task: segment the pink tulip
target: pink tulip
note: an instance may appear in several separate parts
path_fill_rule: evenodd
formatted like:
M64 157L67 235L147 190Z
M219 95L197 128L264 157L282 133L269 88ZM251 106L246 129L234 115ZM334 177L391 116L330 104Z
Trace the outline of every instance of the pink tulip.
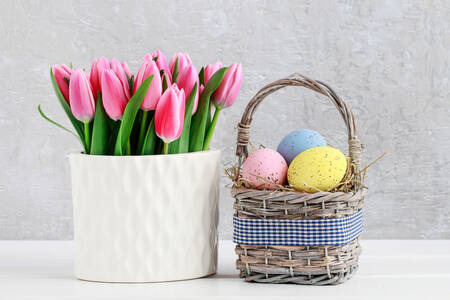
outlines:
M227 69L226 73L219 86L212 96L213 100L216 105L222 107L228 107L232 105L235 101L239 93L242 82L242 67L239 63L234 63Z
M193 65L189 65L179 74L178 79L177 85L184 90L187 99L189 97L194 86L197 82L197 91L194 99L193 114L196 112L198 104L199 94L199 79L197 71Z
M146 53L144 56L144 60L149 61L153 60L153 58L151 54L150 53Z
M69 102L69 86L68 81L71 75L72 71L69 67L63 64L59 65L54 65L52 66L52 70L54 77L61 92L67 102L68 104Z
M101 86L103 105L107 114L110 118L114 120L118 120L122 118L124 111L129 99L125 93L123 88L123 84L117 74L112 70L106 70L102 72L101 82Z
M128 64L126 62L122 62L122 66L125 72L129 79L130 78L133 76L133 75L130 70Z
M111 69L110 68L110 64L106 57L102 56L98 61L95 58L94 60L91 67L90 73L90 77L89 77L95 99L97 97L98 93L100 90L100 83L101 77L103 70Z
M135 93L144 80L152 75L154 75L153 79L141 105L141 109L146 110L153 110L156 108L158 101L161 96L162 90L162 83L158 67L154 61L145 59L138 72L134 84L134 88L133 93Z
M178 56L178 72L181 73L184 69L186 67L191 64L192 64L192 62L188 54L179 52L180 53L175 53L172 57L169 64L170 74L173 74L175 63Z
M163 70L165 75L167 75L168 79L171 79L171 73L169 70L169 69L165 55L160 51L158 50L152 54L152 58L154 59L157 58L156 62L156 66L157 64L159 70Z
M176 84L171 85L173 86L167 88L167 89L161 97L157 105L155 113L155 129L156 133L165 143L169 143L179 138L182 132L184 123L185 103L185 94L183 89L179 90Z
M93 118L95 111L95 104L94 99L89 81L87 76L81 68L77 68L70 76L69 90L69 94L70 104L72 111L73 115L79 120L85 123L89 122Z
M209 80L213 75L216 72L223 67L221 62L217 62L214 64L209 64L205 67L204 72L204 80L205 86Z
M64 69L66 72L71 73L72 71L72 69L66 65L65 64L61 64L60 67Z
M112 69L117 76L121 83L124 92L128 100L130 97L130 90L126 72L125 71L121 63L116 59L112 59L110 64Z

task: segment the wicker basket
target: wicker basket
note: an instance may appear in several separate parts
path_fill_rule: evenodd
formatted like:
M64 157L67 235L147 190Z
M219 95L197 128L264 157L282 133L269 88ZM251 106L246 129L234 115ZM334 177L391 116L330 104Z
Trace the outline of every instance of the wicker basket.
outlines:
M333 102L343 118L347 128L348 135L350 166L360 180L352 186L351 192L318 192L313 194L293 191L258 190L240 187L236 185L232 188L232 194L235 199L235 218L245 219L284 220L317 220L343 218L357 214L361 214L364 198L364 189L361 183L360 169L361 161L361 146L358 136L354 116L346 102L341 98L326 84L320 81L316 81L300 74L296 73L286 78L274 82L263 87L252 99L247 106L238 127L237 147L238 165L235 181L239 179L241 166L248 154L250 124L256 109L267 96L280 89L287 86L294 86L305 87L326 96ZM250 282L271 283L290 283L312 285L334 285L344 282L354 274L358 266L358 257L361 251L358 236L343 244L333 245L297 245L293 246L279 245L249 245L237 244L235 251L238 256L237 267L240 271L240 275Z

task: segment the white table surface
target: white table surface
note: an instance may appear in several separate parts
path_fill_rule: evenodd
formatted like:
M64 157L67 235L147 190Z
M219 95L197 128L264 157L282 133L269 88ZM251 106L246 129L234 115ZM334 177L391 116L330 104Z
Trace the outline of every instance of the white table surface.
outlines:
M354 277L342 285L320 287L247 283L238 277L235 268L234 244L230 241L221 241L219 251L219 265L217 275L202 279L163 283L131 284L112 284L88 282L75 279L72 274L73 262L73 241L0 241L0 300L55 299L61 300L70 299L178 299L350 299L433 299L450 299L450 240L418 241L382 240L362 240L363 253L360 259L360 268Z

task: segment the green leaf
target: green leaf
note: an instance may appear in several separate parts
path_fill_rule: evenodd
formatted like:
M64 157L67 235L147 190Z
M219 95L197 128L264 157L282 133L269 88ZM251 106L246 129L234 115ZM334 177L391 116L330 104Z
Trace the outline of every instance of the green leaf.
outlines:
M130 76L129 78L127 74L126 76L128 81L130 94L131 96L133 93L134 86L134 82L135 78L133 74L131 77Z
M143 155L151 155L155 153L155 147L157 138L155 130L155 123L154 117L153 117L148 128L144 141L141 153Z
M136 116L139 110L141 104L148 90L150 85L153 78L153 74L151 76L144 80L134 95L132 96L127 105L124 112L117 139L114 152L115 155L123 155L126 151L129 140L133 127Z
M200 85L205 85L204 71L204 67L202 67L199 73L199 77Z
M206 128L206 133L211 125L212 118L211 117L213 104L212 106L210 102L208 113L207 115Z
M91 154L98 155L103 155L107 154L108 131L108 118L106 114L105 110L103 106L101 93L99 91L96 103L96 108L93 125L92 141L91 148Z
M107 144L107 149L106 151L107 155L114 155L115 144L116 144L118 133L120 126L121 121L119 120L115 121L111 119L106 119L108 120L107 124L110 132Z
M206 134L203 147L203 150L209 150L209 146L215 129L220 111L221 111L222 107L218 106L216 106L214 114L214 116L210 122L207 127ZM210 104L210 106L214 106L212 105Z
M167 89L169 84L168 81L167 76L163 76L162 87L162 93L164 93L166 89Z
M177 78L179 73L178 66L179 62L179 58L177 56L175 63L172 75L172 83L176 83L177 82Z
M169 153L185 153L189 152L189 139L191 124L192 114L196 96L197 92L197 84L196 82L190 94L188 99L186 101L186 105L185 112L183 129L181 135L178 139L174 141L169 144Z
M219 70L211 77L206 86L200 97L197 111L195 115L193 116L191 129L190 136L189 151L191 152L202 151L205 135L208 117L208 113L210 119L210 98L212 94L218 87L224 76L227 69L228 68L224 67Z
M40 103L38 106L38 110L41 116L46 120L52 124L68 132L73 135L79 140L79 136L74 132L70 130L62 125L51 119L43 113Z
M86 151L86 146L84 140L84 124L73 116L71 109L69 105L62 94L59 88L55 78L53 74L52 69L50 69L50 75L53 87L57 97L66 114L71 122L79 137L81 142L85 149Z
M139 109L138 113L137 113L129 140L130 140L130 148L131 154L136 154L140 151L139 144L138 146L139 142L140 129L142 125L143 121L143 113L142 109Z

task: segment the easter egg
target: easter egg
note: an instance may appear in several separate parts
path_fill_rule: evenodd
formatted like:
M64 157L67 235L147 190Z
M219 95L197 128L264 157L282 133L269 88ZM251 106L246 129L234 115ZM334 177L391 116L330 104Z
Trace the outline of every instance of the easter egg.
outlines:
M260 189L273 189L280 185L284 185L286 181L288 167L283 157L277 151L266 148L264 149L260 149L250 154L244 162L242 168L242 177L246 182L251 184L254 187Z
M320 134L313 130L307 129L302 129L293 131L284 137L281 141L277 149L277 150L285 159L288 165L292 162L293 159L299 154L313 147L317 147L328 146L324 138Z
M297 190L313 193L319 191L327 191L333 188L339 184L346 173L347 165L347 160L344 154L337 149L328 146L324 147L319 147L311 148L299 154L291 163L288 170L288 183Z

